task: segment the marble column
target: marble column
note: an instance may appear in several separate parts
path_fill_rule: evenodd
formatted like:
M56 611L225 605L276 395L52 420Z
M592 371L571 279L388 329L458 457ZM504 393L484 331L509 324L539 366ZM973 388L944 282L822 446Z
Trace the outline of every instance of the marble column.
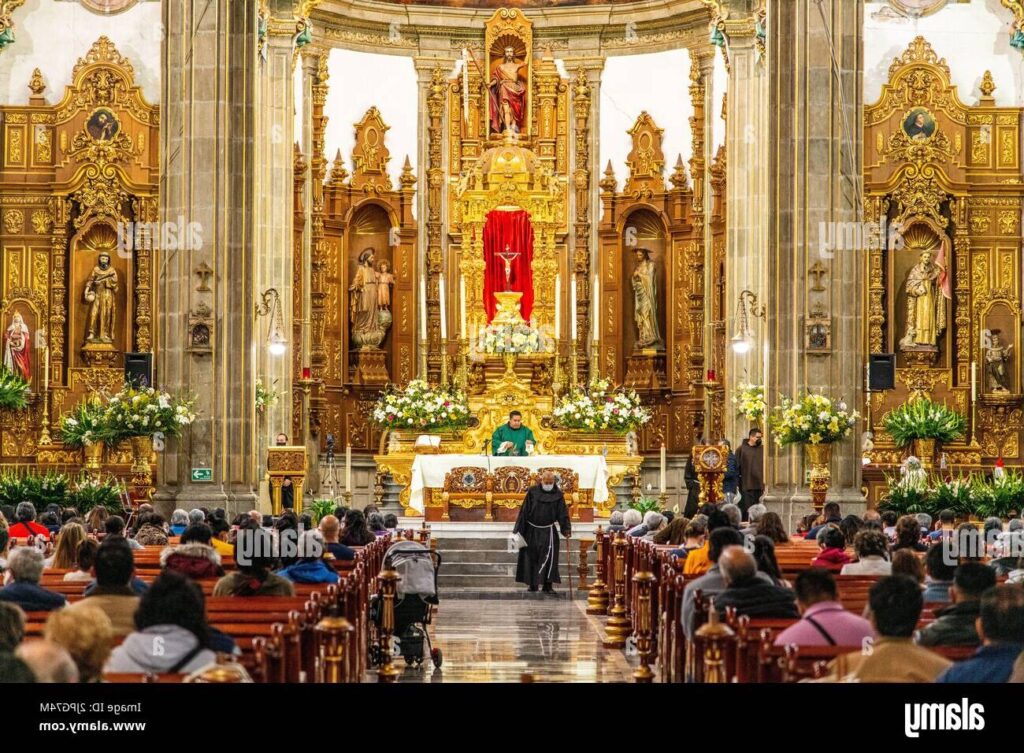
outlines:
M163 3L164 40L161 91L161 161L160 222L197 223L201 238L187 248L161 248L155 253L154 268L159 310L156 343L156 381L162 389L188 391L196 396L197 420L179 442L171 440L159 455L158 488L154 501L162 512L199 505L227 507L232 512L253 507L256 501L257 476L252 460L254 454L253 269L254 197L252 176L256 166L256 4L202 0ZM211 324L211 350L191 346L189 335L189 316L205 316ZM212 468L213 483L192 482L192 468Z
M725 23L730 64L727 89L729 110L726 129L727 170L725 323L727 343L741 328L739 301L744 290L756 295L758 306L763 306L769 295L767 262L769 226L769 125L774 116L768 108L768 76L757 49L754 21L749 0L736 0L725 4L731 13ZM767 336L766 320L755 316L751 306L746 305L746 323L752 338L752 348L742 355L727 346L725 362L725 435L735 446L747 436L751 424L732 410L732 398L739 383L763 384L763 351ZM709 130L705 142L711 144L713 130ZM705 117L711 116L713 107L705 107ZM709 87L712 76L706 76ZM712 196L706 188L705 196Z
M859 403L864 361L861 332L865 267L860 251L822 252L820 244L831 223L863 222L861 206L863 0L793 0L770 4L768 49L770 93L771 184L772 190L769 274L773 286L768 297L772 357L770 394L795 396L801 390L819 391L864 412ZM769 486L765 499L789 527L812 509L804 475L808 467L800 448L779 450L773 446L766 468ZM860 449L862 425L858 425L852 437L833 446L832 483L828 499L841 503L844 514L862 512ZM810 317L831 320L831 346L822 353L807 351L805 331Z
M292 0L271 0L263 58L257 71L256 94L257 103L255 144L257 159L252 178L255 192L254 277L254 296L258 304L267 290L277 290L280 306L280 320L273 311L257 318L254 331L256 376L279 393L279 399L259 418L255 461L261 479L265 473L266 450L279 432L288 435L290 444L302 445L305 437L292 437L294 349L303 347L293 337L293 192L294 146L298 136L295 132L294 64L296 59L292 40L295 35L296 19ZM288 348L283 355L272 355L267 348L267 339L279 322ZM308 150L308 140L303 142L303 148Z

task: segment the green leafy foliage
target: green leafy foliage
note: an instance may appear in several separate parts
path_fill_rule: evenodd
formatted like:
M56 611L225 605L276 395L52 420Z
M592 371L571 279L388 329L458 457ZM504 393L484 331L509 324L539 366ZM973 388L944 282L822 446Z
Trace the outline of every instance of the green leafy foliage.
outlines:
M19 410L26 408L30 389L30 383L19 375L5 367L0 366L0 408Z
M943 404L936 403L926 398L921 398L905 404L889 412L884 419L884 427L897 445L903 447L910 445L916 439L933 439L944 444L963 438L966 428L966 417Z

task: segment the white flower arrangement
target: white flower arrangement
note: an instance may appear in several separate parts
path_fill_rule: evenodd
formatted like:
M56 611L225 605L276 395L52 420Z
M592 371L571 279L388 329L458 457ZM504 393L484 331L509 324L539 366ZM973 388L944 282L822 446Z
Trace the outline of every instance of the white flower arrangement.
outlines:
M756 385L748 383L740 383L737 388L737 392L731 400L736 407L738 413L751 422L760 422L765 415L766 407L763 385Z
M191 424L196 418L193 408L194 401L190 398L172 396L165 392L158 391L153 388L137 388L126 384L120 392L110 398L103 416L103 423L115 441L134 436L141 436L159 433L167 437L179 436L185 427Z
M512 325L491 323L479 333L478 350L488 354L506 353L527 354L542 352L549 349L542 339L539 331L524 322Z
M272 387L268 387L263 384L262 380L258 378L255 385L255 408L260 415L264 414L266 410L276 404L279 398L280 394L277 390Z
M371 413L372 421L379 426L394 430L412 430L418 432L433 430L451 430L467 426L470 418L469 406L464 393L456 389L442 387L432 388L425 380L411 380L406 387L400 390L389 387L378 399Z
M562 397L554 409L553 414L558 425L566 429L599 430L612 430L623 434L641 427L651 419L651 413L643 404L637 393L631 390L612 389L609 379L593 380L587 390L576 388Z
M831 399L823 395L815 394L805 394L794 401L784 397L781 405L776 408L771 420L772 433L782 447L793 443L822 444L834 443L848 436L860 415L856 411L848 412L844 404L834 405Z

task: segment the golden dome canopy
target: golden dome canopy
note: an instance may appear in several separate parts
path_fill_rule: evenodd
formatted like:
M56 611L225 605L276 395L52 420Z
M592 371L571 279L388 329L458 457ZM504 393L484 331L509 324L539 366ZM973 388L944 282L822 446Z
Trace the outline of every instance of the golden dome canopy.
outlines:
M509 174L534 174L540 162L536 154L528 148L521 145L511 132L507 132L502 143L485 150L478 159L473 169L482 176L488 177L494 174L505 176Z

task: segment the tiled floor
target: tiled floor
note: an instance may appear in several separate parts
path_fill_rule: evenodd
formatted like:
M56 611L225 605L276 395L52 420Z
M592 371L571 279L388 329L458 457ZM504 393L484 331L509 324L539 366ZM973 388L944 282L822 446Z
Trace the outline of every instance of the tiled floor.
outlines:
M463 600L451 599L442 602L430 628L433 645L443 651L443 666L438 670L427 662L420 668L406 668L398 682L520 682L524 673L532 674L536 682L630 682L632 669L620 650L604 649L601 644L601 622L585 613L586 597L580 596L575 600L539 596L522 600ZM399 666L404 668L404 662L399 658Z

